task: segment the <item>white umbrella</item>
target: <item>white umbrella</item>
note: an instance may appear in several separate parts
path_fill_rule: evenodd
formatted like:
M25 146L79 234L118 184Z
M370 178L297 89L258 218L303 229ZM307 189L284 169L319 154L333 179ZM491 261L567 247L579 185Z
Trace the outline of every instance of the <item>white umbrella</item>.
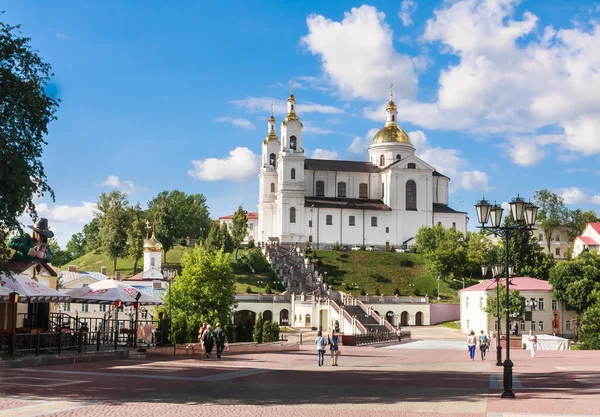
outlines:
M9 295L12 291L3 286L0 285L0 302L8 302L9 300Z
M11 292L15 292L19 294L19 300L25 302L68 302L70 298L66 295L34 280L25 276L16 274L9 276L5 274L0 274L0 286L3 286Z
M160 299L141 292L135 288L122 282L117 280L108 279L93 283L88 286L71 290L65 293L71 300L71 302L78 303L78 302L94 304L111 304L117 300L121 300L123 305L130 306L137 301L141 305L161 305L165 302Z

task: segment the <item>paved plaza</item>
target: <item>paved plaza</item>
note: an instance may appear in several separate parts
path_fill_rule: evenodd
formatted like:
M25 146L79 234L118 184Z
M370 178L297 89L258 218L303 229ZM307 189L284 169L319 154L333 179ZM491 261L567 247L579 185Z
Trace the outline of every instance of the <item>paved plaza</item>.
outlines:
M327 360L325 367L318 367L313 345L305 345L297 352L226 356L220 361L215 359L150 357L144 360L120 360L59 366L4 370L0 377L0 416L146 416L150 415L179 416L305 416L309 415L338 416L407 416L422 417L435 415L504 417L515 416L600 416L600 354L590 351L540 351L533 361L527 351L513 350L516 401L499 399L502 384L501 367L496 367L493 354L485 361L469 361L466 346L462 351L455 348L462 335L452 333L428 334L433 330L425 329L414 338L424 337L426 342L413 341L400 346L380 347L344 347L338 367L331 367Z

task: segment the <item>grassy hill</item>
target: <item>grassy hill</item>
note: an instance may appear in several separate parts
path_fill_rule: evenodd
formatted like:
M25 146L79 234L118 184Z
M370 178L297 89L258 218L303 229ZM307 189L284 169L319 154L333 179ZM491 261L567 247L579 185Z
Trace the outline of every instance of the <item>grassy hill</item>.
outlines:
M236 278L236 292L241 293L247 293L247 287L249 286L253 293L264 293L266 284L269 283L274 293L279 293L274 289L277 287L270 271L259 274L251 274L240 271L236 268L237 263L232 253L232 264ZM115 271L113 267L113 262L101 251L88 253L70 262L69 265L75 265L79 271L94 271L99 272L102 266L106 266L108 276L114 276ZM167 254L167 263L177 265L181 264L184 253L191 251L194 248L176 245ZM117 261L117 271L120 271L123 277L127 277L133 275L134 261L128 258L119 258ZM138 260L138 273L143 266L143 259ZM240 249L238 256L240 256L244 253L245 249ZM69 268L67 264L60 269L66 270Z
M317 255L323 265L316 268L321 272L327 272L328 279L333 278L332 287L359 296L361 288L370 295L375 295L377 289L384 295L393 295L396 288L400 290L400 295L429 295L431 299L435 300L434 294L437 290L437 278L428 271L421 255L409 253L354 251L346 252L318 250ZM458 302L458 289L463 287L459 283L440 281L440 302L451 303ZM360 289L352 289L355 282ZM414 283L414 287L408 285Z

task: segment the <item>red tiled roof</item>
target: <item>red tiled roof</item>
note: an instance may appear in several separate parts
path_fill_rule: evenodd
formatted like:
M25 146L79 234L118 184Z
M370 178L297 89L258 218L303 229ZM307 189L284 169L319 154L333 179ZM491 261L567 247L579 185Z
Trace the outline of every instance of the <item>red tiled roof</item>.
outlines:
M535 278L527 277L512 277L510 280L510 288L522 291L552 291L552 287L549 282ZM461 291L484 291L496 289L496 279L485 280L464 289ZM506 285L506 278L504 278L499 280L501 285Z
M593 228L596 233L600 234L600 222L592 222L587 224L589 225Z
M134 275L124 279L126 281L144 281L143 277L144 271L142 271Z
M596 246L600 244L593 239L593 238L586 236L577 236L576 239L578 239L588 246Z
M258 212L248 212L246 216L248 220L254 219L254 220L258 219ZM232 215L234 214L230 215L219 217L219 220L223 220L232 219L234 215Z

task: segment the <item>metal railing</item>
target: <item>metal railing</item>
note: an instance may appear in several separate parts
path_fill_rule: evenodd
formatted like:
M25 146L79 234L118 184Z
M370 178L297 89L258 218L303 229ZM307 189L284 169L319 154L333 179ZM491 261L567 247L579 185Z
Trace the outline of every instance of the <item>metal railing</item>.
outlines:
M371 308L370 309L359 299L357 299L357 303L366 314L370 314L377 322L384 325L388 331L392 332L394 331L394 327L386 320L382 319L382 317L376 312Z
M398 340L398 336L394 333L368 333L366 334L361 334L355 335L356 339L356 346L370 345L373 344L385 343Z
M284 302L289 303L291 300L291 296L287 295L269 294L238 294L234 297L236 301L248 301L271 302Z
M330 299L329 303L338 314L338 316L341 316L347 320L351 325L355 325L357 330L361 333L365 334L367 331L366 327L358 320L351 316L345 309L340 307L335 301Z

